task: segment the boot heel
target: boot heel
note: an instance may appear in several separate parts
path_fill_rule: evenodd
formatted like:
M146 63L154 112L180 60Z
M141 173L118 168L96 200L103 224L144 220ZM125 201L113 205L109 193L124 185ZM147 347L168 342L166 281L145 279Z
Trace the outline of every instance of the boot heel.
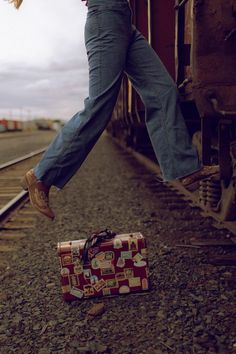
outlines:
M27 191L28 189L28 187L26 177L23 177L20 183L20 185L21 185L23 189Z

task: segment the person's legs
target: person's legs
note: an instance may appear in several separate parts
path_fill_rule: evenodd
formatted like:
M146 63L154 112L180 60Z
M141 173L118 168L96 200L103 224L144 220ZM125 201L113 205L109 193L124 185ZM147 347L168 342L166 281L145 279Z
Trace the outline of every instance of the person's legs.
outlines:
M127 51L132 31L131 22L131 14L127 1L123 0L109 0L109 4L104 0L90 0L87 20L85 28L85 40L89 64L89 96L85 101L85 105L84 110L76 114L61 130L49 147L41 160L34 169L35 176L47 186L54 185L61 188L65 185L78 169L86 157L105 128L111 116L118 94L126 60Z
M146 111L146 123L148 131L154 150L162 171L164 180L168 181L180 178L200 169L199 161L197 151L191 142L178 102L178 95L176 86L164 66L155 52L150 46L144 37L133 27L133 32L132 41L128 52L126 68L125 70L133 85L141 97L145 105Z
M84 110L76 114L61 130L55 139L50 145L40 161L34 169L27 172L22 181L22 187L29 191L30 199L33 206L43 214L52 219L55 216L49 205L49 190L52 185L62 188L76 172L94 145L110 119L118 94L125 65L127 52L132 32L131 21L131 14L130 9L126 0L89 0L89 7L87 20L85 30L85 40L89 64L89 96L85 101L85 105Z

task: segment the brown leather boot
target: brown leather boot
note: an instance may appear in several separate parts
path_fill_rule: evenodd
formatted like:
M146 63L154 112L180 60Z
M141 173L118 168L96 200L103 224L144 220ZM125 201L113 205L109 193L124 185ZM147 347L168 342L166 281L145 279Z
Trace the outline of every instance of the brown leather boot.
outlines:
M191 174L180 179L180 182L186 187L190 185L195 182L199 181L216 174L219 174L219 165L204 165L201 169Z
M21 182L23 189L28 190L30 199L32 205L35 209L49 218L53 220L55 216L54 212L53 212L49 206L49 192L50 188L44 185L43 182L39 181L34 174L33 170L31 169L26 173Z

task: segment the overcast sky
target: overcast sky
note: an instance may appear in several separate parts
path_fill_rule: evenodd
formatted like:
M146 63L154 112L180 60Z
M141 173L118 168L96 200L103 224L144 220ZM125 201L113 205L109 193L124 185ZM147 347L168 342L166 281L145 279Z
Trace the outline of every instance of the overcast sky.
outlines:
M58 118L69 119L74 113L83 108L83 100L88 94L88 73L86 53L84 45L84 26L87 8L81 0L24 0L19 10L4 0L0 0L0 116L21 118L43 116Z

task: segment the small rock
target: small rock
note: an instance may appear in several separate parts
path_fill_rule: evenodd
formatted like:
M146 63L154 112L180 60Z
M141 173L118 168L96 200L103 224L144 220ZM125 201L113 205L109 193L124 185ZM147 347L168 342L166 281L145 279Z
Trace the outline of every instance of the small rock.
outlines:
M7 295L5 293L1 292L0 293L0 301L3 302L7 300Z
M12 318L12 322L14 325L18 325L23 319L21 315L17 314Z
M225 300L227 301L228 299L228 297L223 294L220 296L220 299Z
M163 310L159 310L157 313L157 317L162 319L166 317L166 315L164 311Z
M48 289L55 287L55 283L48 283L46 286L46 288L50 288Z
M205 321L207 325L208 324L212 323L212 316L210 315L205 315L204 318Z
M39 354L49 354L50 353L48 349L46 348L41 348L38 353Z
M103 321L107 321L108 320L108 316L103 315L105 316L102 317Z
M193 332L198 336L202 334L204 330L204 326L203 325L200 325L196 326L194 329L193 327Z
M219 313L218 311L218 316L223 317L225 316L225 313L221 311Z
M225 272L221 275L225 278L229 278L232 277L232 273L228 271Z
M48 324L45 324L41 330L40 335L43 335L46 330L47 330L48 326Z
M79 321L81 322L76 322L76 326L80 328L84 327L86 323L84 322L86 321Z
M5 334L0 334L0 341L3 342L6 340L8 340L8 336Z
M97 303L99 304L94 304L89 310L87 313L88 316L94 318L94 317L102 315L104 313L105 309L104 303Z
M56 325L56 321L54 320L50 320L48 323L49 328L50 327L54 327Z
M33 330L36 331L41 330L42 327L40 323L38 323L33 326Z
M181 317L183 314L184 313L180 310L179 309L176 313L177 317Z
M108 347L99 343L93 342L92 342L88 344L89 350L93 351L92 352L96 351L94 352L102 353L106 352L108 348L106 348Z
M83 347L80 346L80 342L78 340L74 339L75 340L70 341L70 344L69 342L70 347L77 348L79 350L81 350L81 347L82 349L82 350L84 349L88 350L90 348L86 347Z

